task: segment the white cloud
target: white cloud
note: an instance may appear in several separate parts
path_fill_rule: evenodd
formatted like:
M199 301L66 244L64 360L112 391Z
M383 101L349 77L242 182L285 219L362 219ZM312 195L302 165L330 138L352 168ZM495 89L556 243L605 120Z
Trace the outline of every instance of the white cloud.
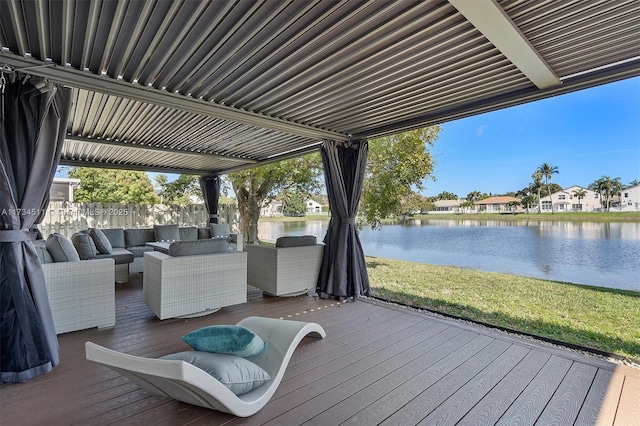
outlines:
M488 129L488 125L482 125L476 129L476 136L480 137L483 136L484 131L487 127Z

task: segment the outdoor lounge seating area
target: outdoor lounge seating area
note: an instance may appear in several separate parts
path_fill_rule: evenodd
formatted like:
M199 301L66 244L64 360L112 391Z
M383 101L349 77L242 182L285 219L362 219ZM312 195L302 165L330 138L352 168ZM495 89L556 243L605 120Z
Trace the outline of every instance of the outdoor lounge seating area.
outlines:
M142 302L142 278L133 274L128 283L116 286L116 324L114 328L85 330L60 335L61 363L51 372L19 385L2 385L0 403L3 424L228 424L316 424L325 426L345 424L435 424L439 418L445 424L494 423L549 423L551 418L559 424L637 424L639 408L640 371L580 353L429 314L364 299L344 304L304 296L285 298L263 297L261 291L250 287L246 303L222 308L217 314L198 318L161 320ZM154 358L189 349L180 336L199 328L215 324L234 324L250 316L290 319L318 323L326 332L326 339L304 338L293 353L280 385L266 406L251 417L240 419L230 414L188 404L150 393L120 374L85 359L85 343L89 341L125 354Z

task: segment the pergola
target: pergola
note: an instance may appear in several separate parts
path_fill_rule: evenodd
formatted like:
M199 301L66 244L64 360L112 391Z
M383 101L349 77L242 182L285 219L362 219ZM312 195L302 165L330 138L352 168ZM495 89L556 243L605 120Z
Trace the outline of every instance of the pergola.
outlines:
M18 119L15 129L33 134L26 124L47 130L51 144L38 144L39 136L25 144L11 134L0 148L3 177L0 201L14 210L36 211L41 206L56 164L92 166L215 176L293 157L321 149L333 215L327 236L320 281L340 284L319 289L328 296L350 297L368 293L368 278L354 223L366 158L366 140L452 120L640 75L640 2L633 0L550 1L504 0L362 1L291 0L183 1L160 0L68 1L9 0L0 2L0 85L5 96L4 72L13 79L33 76L27 95L43 90L37 103L51 112L32 111L29 120ZM23 297L42 318L44 334L51 335L45 294L34 294L44 280L30 240L33 219L14 214L0 219L0 256L5 277L0 290L11 294L0 301ZM57 91L64 100L60 109L47 98ZM5 338L18 333L18 327L3 329ZM18 313L26 328L39 322L26 320ZM55 352L55 331L48 346ZM48 152L31 157L30 150ZM22 89L9 88L7 96ZM342 284L352 286L343 293Z
M634 0L544 1L511 0L353 1L170 1L46 1L12 0L0 2L0 63L72 87L72 107L60 164L94 166L207 175L225 173L316 151L324 140L368 139L456 119L640 75L640 3Z

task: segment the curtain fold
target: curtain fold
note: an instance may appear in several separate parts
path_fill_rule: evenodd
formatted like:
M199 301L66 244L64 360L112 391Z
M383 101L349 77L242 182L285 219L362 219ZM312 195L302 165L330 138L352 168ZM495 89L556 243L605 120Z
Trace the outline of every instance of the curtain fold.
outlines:
M37 236L37 224L42 217L42 210L46 208L49 191L60 157L65 135L71 99L71 90L52 84L41 78L33 77L16 72L4 72L0 89L0 369L0 381L4 383L24 382L38 375L46 373L59 363L59 348L48 300L42 269L32 242Z
M321 298L334 298L340 300L351 300L363 295L367 297L370 293L370 285L363 252L355 221L362 192L368 149L368 142L363 140L346 142L324 141L321 151L326 186L331 212L331 218L324 241L325 246L322 264L318 279L317 290Z
M217 175L210 175L208 176L201 176L199 181L203 196L204 201L210 216L209 223L219 223L218 218L218 212L220 189L220 177Z

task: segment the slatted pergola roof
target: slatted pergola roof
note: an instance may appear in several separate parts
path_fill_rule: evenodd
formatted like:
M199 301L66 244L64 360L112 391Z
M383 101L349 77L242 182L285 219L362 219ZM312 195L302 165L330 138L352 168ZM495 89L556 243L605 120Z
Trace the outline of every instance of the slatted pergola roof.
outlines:
M61 164L108 167L193 174L220 174L315 151L324 139L373 138L464 117L640 75L640 2L636 0L477 0L389 1L265 0L211 1L1 0L0 5L0 63L73 87L73 103Z

